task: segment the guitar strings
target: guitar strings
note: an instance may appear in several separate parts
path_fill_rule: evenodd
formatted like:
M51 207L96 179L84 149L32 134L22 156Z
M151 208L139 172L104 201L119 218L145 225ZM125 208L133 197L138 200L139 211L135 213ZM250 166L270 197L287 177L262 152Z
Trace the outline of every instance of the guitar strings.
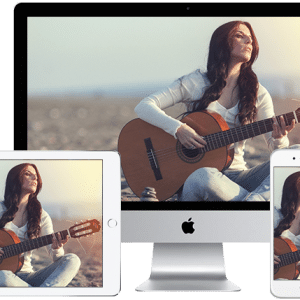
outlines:
M256 122L256 128L253 128L253 123L237 128L233 128L225 131L221 131L204 137L204 138L208 144L203 148L193 149L185 149L185 154L188 156L194 156L195 152L199 152L195 155L209 151L229 145L233 142L230 138L234 138L232 130L236 131L235 135L244 138L247 133L248 135L250 126L253 134L254 132L254 136L265 133L272 130L273 126L273 122L272 118L269 119L263 120ZM161 162L165 162L171 159L173 160L179 156L175 156L174 155L178 150L174 147L170 147L158 150L155 150L154 155L148 153L149 162L155 165L156 163L161 164ZM285 115L285 120L287 123L291 122L294 118L293 113L289 113ZM133 174L126 173L127 177ZM277 116L278 122L280 117L281 116ZM132 165L139 165L139 163L136 164L132 163ZM140 170L144 171L143 166ZM227 137L223 138L225 134ZM223 139L223 144L221 143ZM264 132L262 133L262 129ZM251 136L247 138L251 138Z
M244 126L223 131L204 136L204 138L207 144L204 148L193 149L189 149L185 148L184 153L192 158L196 155L197 156L201 153L203 153L232 144L237 138L241 138L243 141L247 136L247 139L272 131L273 127L273 118L268 118L270 119L263 120L253 123L248 124ZM174 165L172 167L175 172L180 170L183 168L178 164L176 164L176 161L181 162L181 158L177 155L178 149L173 146L157 150L153 149L155 153L147 153L149 161L152 166L157 164L159 168L163 168L165 163L171 160ZM141 174L141 175L145 172L145 168L140 163L136 163L132 162L131 165L134 167L139 167L134 170L132 168L130 171L125 173L125 177ZM294 113L289 113L284 116L286 124L290 124L294 118ZM300 119L300 111L297 111L297 118ZM280 116L277 116L277 121L280 122ZM221 142L226 143L225 145Z
M279 256L279 257L281 261L279 264L280 267L284 266L297 262L299 257L299 251L295 251L297 252L291 252L280 255ZM297 254L298 255L298 259L296 256L297 261L294 261L294 258Z
M76 239L79 244L85 253L86 255L87 253L83 246L78 238Z
M195 149L191 149L185 148L185 152L188 154L194 154L196 149L199 153L205 153L205 152L214 150L231 144L235 142L236 140L241 138L242 140L251 138L252 136L249 137L249 132L247 129L243 129L243 131L237 132L235 133L235 137L230 130L218 132L204 137L204 139L207 143L206 147ZM173 147L164 148L164 149L155 150L155 157L158 158L165 156L167 154L177 152L177 149ZM257 134L262 134L260 128L257 132L257 129L252 128L252 133L254 133L254 136L259 135ZM148 153L149 159L154 156L150 153Z
M244 126L230 129L225 131L222 131L205 136L204 139L208 144L203 148L196 149L201 153L214 150L236 142L236 139L241 140L245 140L272 130L273 126L273 119L267 119L256 122L256 128L252 128L254 123L248 124ZM164 154L173 153L177 151L174 147L169 147L163 149L155 150L155 156L158 158L163 156ZM285 115L285 119L286 123L290 123L294 118L293 113L289 113ZM186 148L186 151L191 150L196 150L194 149L190 149ZM252 133L253 134L249 133L251 128ZM276 117L279 118L280 116ZM232 132L235 131L235 133Z
M93 243L91 247L86 251L85 249L78 238L76 240L79 244L83 250L85 254L88 254L91 250L93 247L95 243L95 239L93 239ZM74 223L74 221L66 220L67 222Z

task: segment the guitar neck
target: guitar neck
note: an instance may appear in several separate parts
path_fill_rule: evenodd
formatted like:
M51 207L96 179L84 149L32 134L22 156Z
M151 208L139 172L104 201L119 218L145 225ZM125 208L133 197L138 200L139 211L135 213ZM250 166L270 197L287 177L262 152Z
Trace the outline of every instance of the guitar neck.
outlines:
M279 257L281 261L278 266L279 268L284 266L292 264L297 262L300 261L300 252L298 249L298 251L286 253L281 255L279 255Z
M33 239L29 239L23 242L3 247L2 249L4 252L3 259L7 258L39 248L40 248L47 245L52 244L52 234L51 234ZM66 239L66 238L69 234L67 230L63 230L65 231L56 232L55 235L57 239L58 237L58 233L60 233L62 239Z
M273 131L273 118L267 119L248 124L243 126L237 127L223 131L208 135L204 137L207 144L204 148L202 148L204 152L213 150L219 148L244 140L272 131ZM282 115L285 121L286 125L290 125L294 118L298 124L300 120L300 111L295 111L289 113L278 116L275 117L280 125L280 118Z

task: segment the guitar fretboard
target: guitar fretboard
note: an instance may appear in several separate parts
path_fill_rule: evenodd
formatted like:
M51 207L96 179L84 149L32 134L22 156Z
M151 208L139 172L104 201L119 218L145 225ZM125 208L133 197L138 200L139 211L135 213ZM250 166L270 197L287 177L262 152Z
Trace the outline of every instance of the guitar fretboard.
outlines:
M204 138L207 144L204 148L198 149L198 151L203 152L211 151L231 144L240 141L248 139L268 132L273 131L273 118L263 120L259 121L242 126L219 132L205 136ZM298 124L300 120L300 110L277 116L275 117L280 125L280 118L282 115L285 121L286 125L290 125L294 118Z
M294 251L296 252L291 252L280 255L279 256L279 257L281 261L278 265L279 268L284 266L292 264L296 262L300 261L300 251Z
M25 241L20 243L14 244L7 246L1 248L4 252L3 259L11 257L29 251L48 245L53 243L52 237L51 233L50 235L47 235L33 239L29 239ZM59 232L61 234L61 238L64 239L66 238L68 234L68 230L64 230ZM55 234L56 238L58 233L57 231Z

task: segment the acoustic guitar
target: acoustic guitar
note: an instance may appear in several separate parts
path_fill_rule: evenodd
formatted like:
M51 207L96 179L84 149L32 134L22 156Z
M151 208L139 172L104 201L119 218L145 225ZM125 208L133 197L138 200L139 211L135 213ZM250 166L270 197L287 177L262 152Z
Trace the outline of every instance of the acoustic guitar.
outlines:
M291 240L283 237L274 238L274 253L280 258L281 262L278 264L274 264L274 280L279 278L292 280L297 278L299 274L299 270L297 268L297 264L300 260L300 252Z
M9 270L15 273L19 271L22 267L24 262L24 256L21 256L21 254L53 243L52 238L52 234L47 235L32 239L21 242L18 237L13 231L4 229L0 229L0 246L4 252L4 254L0 259L0 270ZM90 235L95 232L99 232L101 227L98 220L93 219L74 225L67 230L56 232L54 236L58 237L58 233L60 233L63 240L68 236L72 238L78 238Z
M119 135L118 146L118 150L121 156L121 163L124 175L128 184L134 193L139 197L146 187L151 187L155 188L158 200L163 201L174 195L184 183L190 174L196 170L203 167L211 167L216 168L220 171L224 170L229 167L233 159L234 154L234 150L229 148L231 144L244 140L269 132L273 130L273 122L272 118L266 119L230 129L224 119L217 113L206 110L192 113L180 120L194 129L199 135L203 136L207 144L204 148L191 150L186 148L175 138L161 129L146 122L138 118L133 120L126 124ZM289 126L294 118L298 124L300 120L300 107L296 111L281 115ZM277 119L280 125L279 115Z

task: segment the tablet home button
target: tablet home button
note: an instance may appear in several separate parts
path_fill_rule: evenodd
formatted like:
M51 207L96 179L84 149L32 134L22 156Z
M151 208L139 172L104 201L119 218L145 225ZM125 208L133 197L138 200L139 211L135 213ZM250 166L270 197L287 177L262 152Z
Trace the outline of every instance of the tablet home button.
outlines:
M111 228L113 228L117 226L117 221L113 219L110 219L108 222L108 226Z

